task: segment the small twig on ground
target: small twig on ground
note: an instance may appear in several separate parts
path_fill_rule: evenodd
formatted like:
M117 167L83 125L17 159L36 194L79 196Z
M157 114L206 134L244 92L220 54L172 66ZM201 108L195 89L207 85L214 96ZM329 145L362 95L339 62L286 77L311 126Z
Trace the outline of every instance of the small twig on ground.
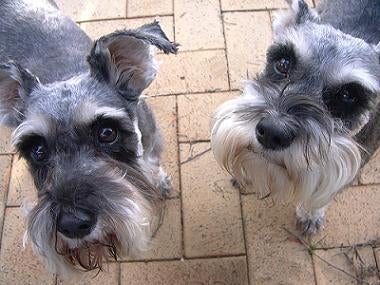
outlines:
M333 264L316 253L314 252L315 250L312 246L307 243L301 236L295 233L284 227L282 228L288 233L294 237L306 248L310 255L314 256L316 257L329 266L345 274L351 278L363 284L371 285L370 283L362 279L357 277Z
M201 156L210 151L211 151L211 148L208 148L208 149L188 158L188 159L182 162L181 165L185 164Z

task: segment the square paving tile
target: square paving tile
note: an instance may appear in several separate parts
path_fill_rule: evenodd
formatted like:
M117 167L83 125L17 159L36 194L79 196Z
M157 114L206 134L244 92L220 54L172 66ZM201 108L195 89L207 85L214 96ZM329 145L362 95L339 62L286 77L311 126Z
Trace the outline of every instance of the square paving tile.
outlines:
M222 8L222 10L226 11L231 10L243 10L270 9L287 8L288 6L287 2L284 0L267 0L263 1L253 0L243 0L239 1L231 0L221 0ZM312 0L306 0L310 7L314 6Z
M181 46L181 50L198 50L207 49L224 48L224 41L223 30L219 0L198 1L188 0L174 0L176 30L175 28L176 36L176 40Z
M311 257L305 248L297 241L295 237L289 234L285 229L295 231L295 219L294 208L292 205L286 206L278 204L274 206L269 200L258 200L255 195L242 195L243 215L245 231L245 236L247 247L249 275L251 284L287 284L295 285L314 284L314 276Z
M68 278L64 279L58 276L57 285L118 285L119 283L120 267L120 263L109 263L104 266L103 272L96 270L84 273L76 278Z
M247 277L245 257L233 257L231 258L208 259L175 261L140 263L126 263L121 265L121 284L136 285L167 285L171 284L180 285L235 285L248 285Z
M26 202L30 202L34 201L37 197L37 191L33 180L28 168L26 161L17 155L13 156L13 162L11 174L7 204L7 206L18 206Z
M380 235L380 221L379 214L380 188L377 186L355 186L344 190L341 194L338 194L333 202L329 205L326 216L325 228L317 235L313 238L313 242L320 242L315 246L322 247L338 247L342 245L349 246L354 244L376 240Z
M152 16L163 15L173 14L173 0L161 0L159 1L155 0L128 0L127 13L128 17L148 16Z
M164 170L172 177L173 192L171 193L171 197L177 197L180 190L179 183L178 153L177 136L176 102L175 96L166 96L164 97L149 97L146 99L149 105L152 109L154 113L159 126L161 130L164 141L164 151L162 159Z
M272 34L270 17L269 12L264 11L262 12L242 12L224 13L223 18L225 29L227 55L228 59L231 88L236 89L242 87L242 81L248 78L254 78L256 74L262 71L264 66L266 51L272 41Z
M182 188L184 231L185 257L232 255L245 253L244 244L240 205L239 192L230 185L229 179L215 161L209 148L209 143L199 143L194 145L186 144L180 144L181 158Z
M210 122L214 113L219 105L232 98L239 95L239 92L224 92L222 93L213 93L191 94L180 96L178 96L179 138L180 142L186 142L200 140L206 140L210 139Z
M12 132L11 129L8 128L4 126L0 125L0 153L10 153L14 152L10 142L11 132Z
M380 183L380 147L373 155L371 158L363 168L359 177L359 180L361 184L373 184Z
M165 201L165 208L163 220L163 224L160 226L151 242L151 247L149 251L141 253L141 254L132 260L147 260L152 259L156 260L160 259L164 259L181 258L182 252L182 237L181 214L180 199L173 199Z
M316 271L317 284L346 285L353 284L351 285L362 284L379 284L379 276L373 251L371 247L365 247L363 248L359 248L355 250L352 248L340 248L325 250L318 250L314 253L320 257L313 256L314 259ZM346 272L345 273L337 269L338 268Z
M162 61L157 77L145 93L151 95L173 94L199 92L218 91L228 90L227 69L227 65L224 50L215 50L211 51L180 52L176 55L164 55L160 54L157 56L159 61Z
M75 21L83 21L104 19L113 18L125 18L127 9L127 0L114 0L110 1L96 0L84 0L80 1L72 0L57 0L56 2L59 8L68 16Z
M42 284L51 285L55 284L55 276L47 271L46 270L40 261L38 256L35 255L32 250L30 244L28 244L26 249L23 249L22 242L25 229L25 219L22 217L20 208L7 208L5 214L5 219L3 231L2 245L0 255L0 284L25 285L23 284L40 285Z
M10 176L11 166L12 156L10 155L0 155L0 244L1 242L1 235L3 224L4 213L5 209L6 201L5 202ZM1 249L1 244L0 247Z
M76 278L70 278L63 279L58 276L57 285L118 285L119 278L120 272L120 263L109 263L104 266L104 270L99 272L100 271L96 270L84 273Z

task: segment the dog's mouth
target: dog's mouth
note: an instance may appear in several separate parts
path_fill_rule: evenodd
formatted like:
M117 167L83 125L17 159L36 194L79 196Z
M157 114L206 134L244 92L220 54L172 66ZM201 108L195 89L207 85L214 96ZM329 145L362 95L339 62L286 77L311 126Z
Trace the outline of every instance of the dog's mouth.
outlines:
M56 252L61 256L71 265L79 269L87 271L98 269L102 271L104 262L111 260L118 260L120 244L115 234L107 234L102 240L84 241L80 246L76 247L71 247L64 241L56 235L55 248Z

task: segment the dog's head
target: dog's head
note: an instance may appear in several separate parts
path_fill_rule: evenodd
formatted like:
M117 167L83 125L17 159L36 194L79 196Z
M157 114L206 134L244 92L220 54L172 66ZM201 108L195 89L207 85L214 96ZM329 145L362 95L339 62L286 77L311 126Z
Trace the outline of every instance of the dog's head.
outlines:
M248 81L243 95L222 105L215 115L212 132L212 147L217 160L243 184L255 183L262 191L282 193L288 188L292 194L307 200L313 200L317 204L323 204L338 190L353 179L360 165L360 153L354 137L368 122L379 100L380 88L380 65L379 60L380 48L346 34L321 21L316 13L308 8L307 4L300 0L294 0L289 9L278 16L273 25L274 43L268 48L266 68L254 81ZM321 193L326 194L317 202Z
M32 74L17 63L8 63L0 66L0 112L2 121L14 127L13 142L17 150L27 161L38 191L38 202L29 214L28 234L38 252L44 257L53 270L65 273L75 264L87 269L100 267L104 259L135 252L144 248L149 237L153 217L161 195L151 179L151 171L142 158L141 134L138 128L136 114L140 94L153 80L157 71L157 64L154 59L153 49L154 45L166 53L176 53L177 47L167 39L158 22L137 29L115 32L96 40L87 59L91 71L60 82L43 84Z

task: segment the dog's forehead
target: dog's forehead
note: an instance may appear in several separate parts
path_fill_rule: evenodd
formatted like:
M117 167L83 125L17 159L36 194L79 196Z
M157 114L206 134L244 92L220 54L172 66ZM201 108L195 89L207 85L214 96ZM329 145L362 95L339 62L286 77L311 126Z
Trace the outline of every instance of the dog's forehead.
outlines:
M44 86L32 93L31 99L26 111L26 118L39 114L39 116L43 116L55 121L68 124L83 123L84 117L90 120L92 116L102 111L115 114L115 116L128 116L128 109L123 100L116 92L107 85L99 82L86 75L82 75L62 82L58 82Z

